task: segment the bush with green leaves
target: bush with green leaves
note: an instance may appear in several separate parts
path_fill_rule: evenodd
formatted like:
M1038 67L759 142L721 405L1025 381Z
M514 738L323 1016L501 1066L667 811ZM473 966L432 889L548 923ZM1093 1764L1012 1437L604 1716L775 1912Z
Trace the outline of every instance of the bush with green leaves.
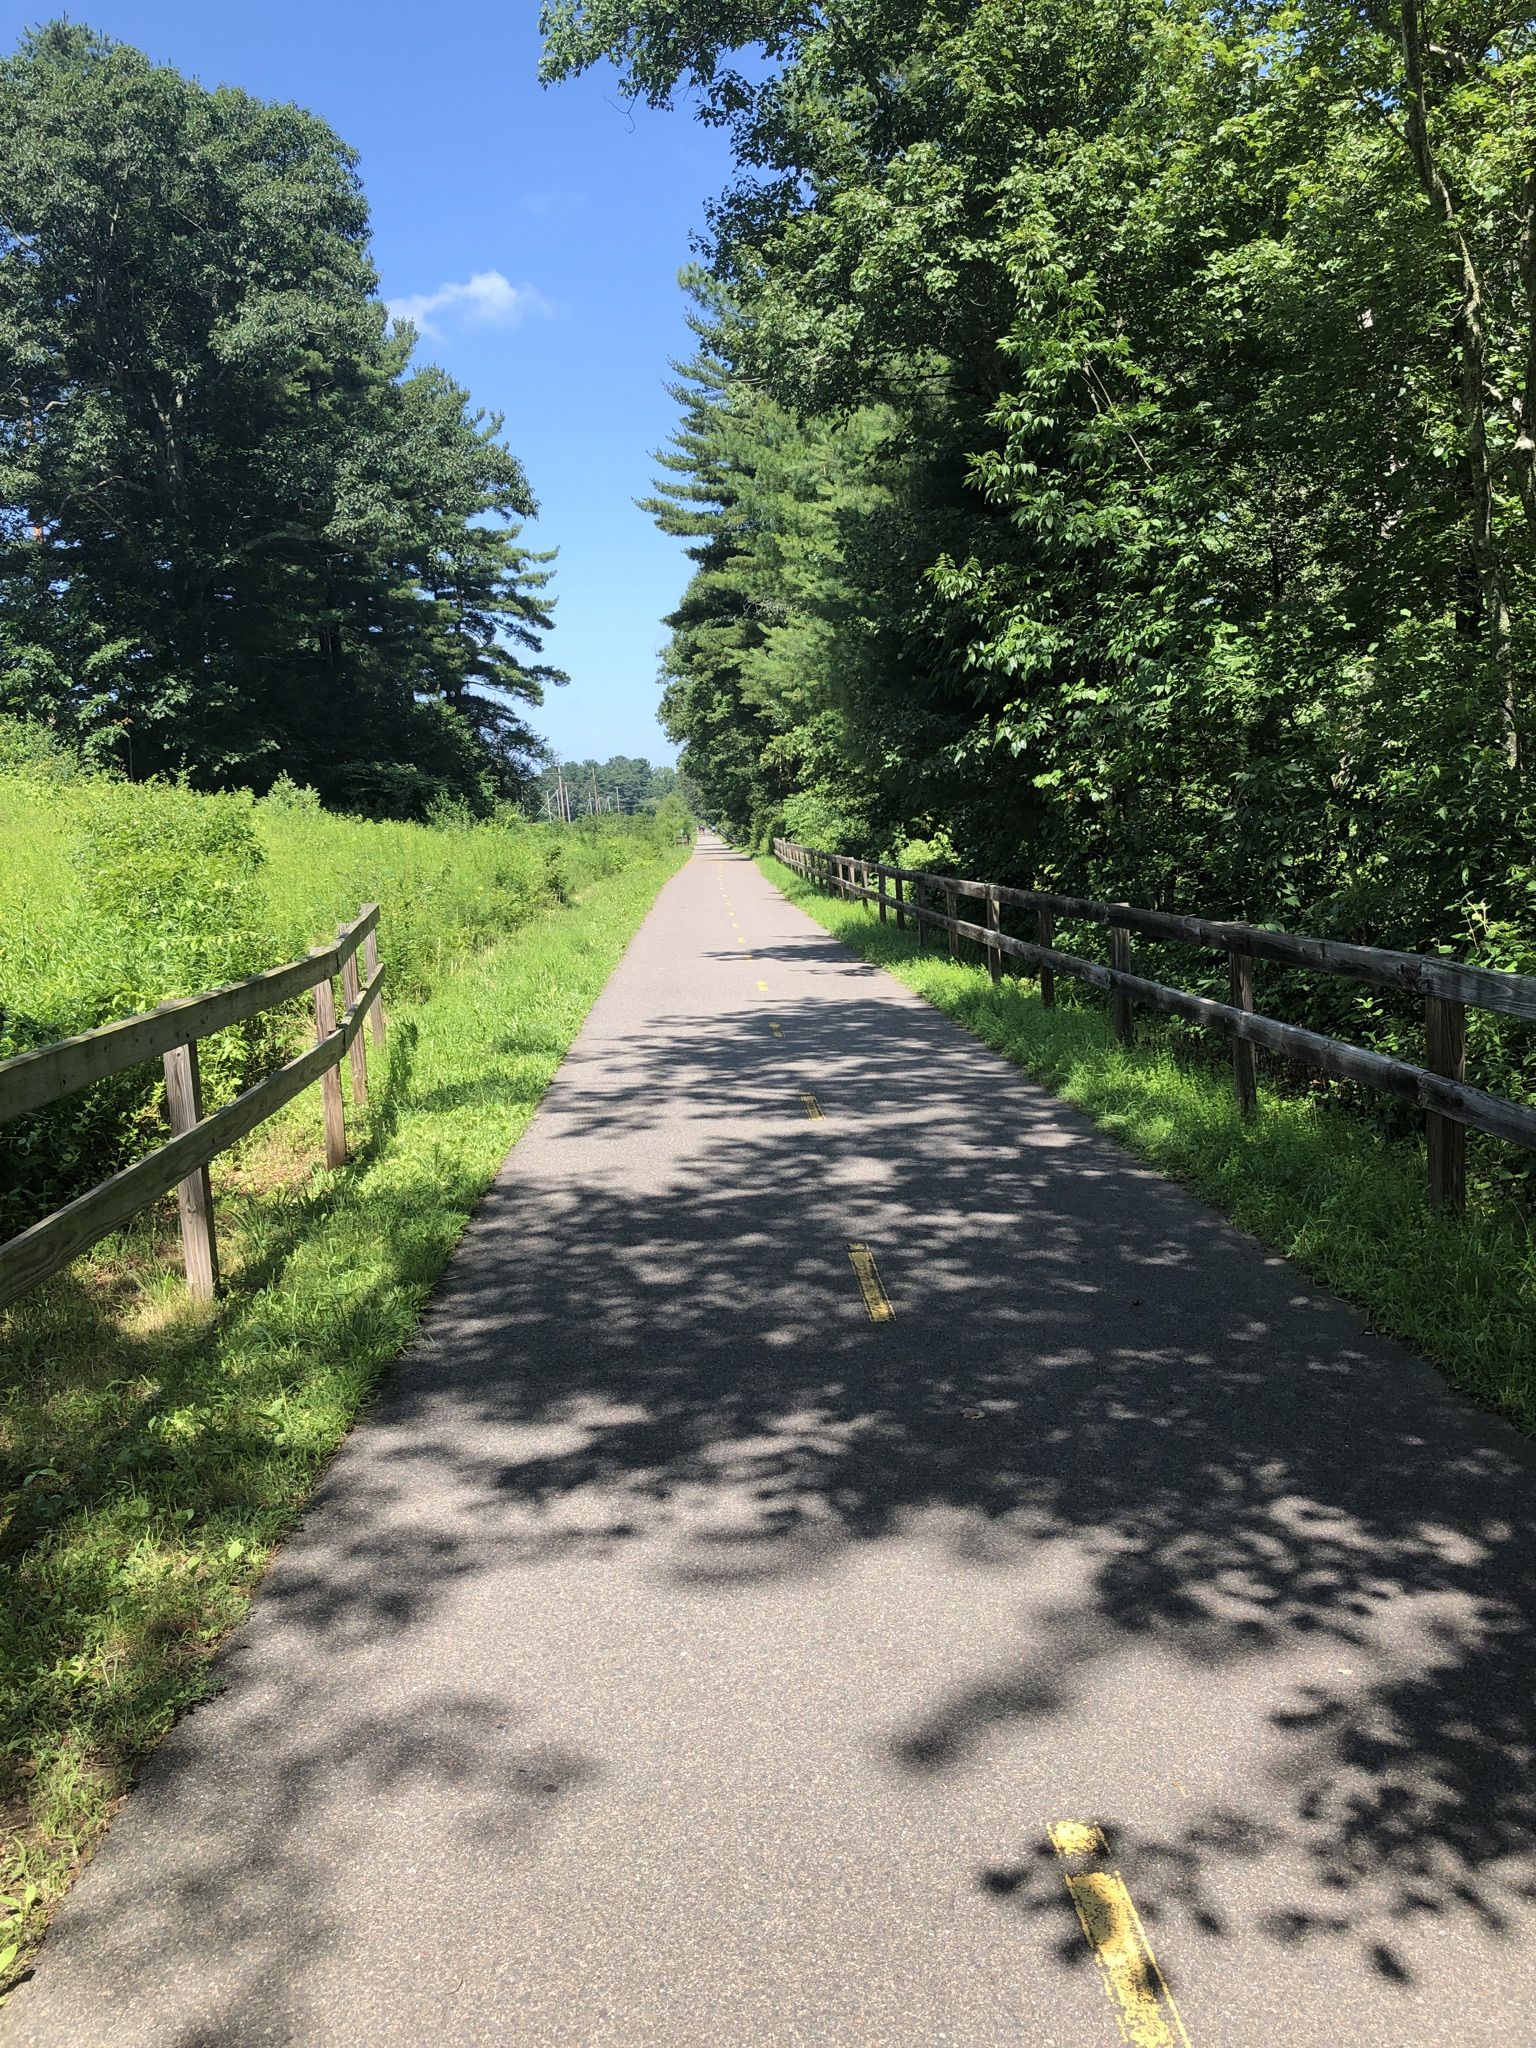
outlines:
M192 995L304 954L373 901L381 905L379 940L391 1000L427 994L446 970L656 852L675 837L666 819L605 817L568 827L532 823L511 807L482 822L461 809L443 807L436 825L361 819L325 811L312 791L284 776L259 801L242 792L210 796L169 782L131 782L87 772L63 753L34 746L1 753L0 836L9 854L0 871L0 1058L178 997ZM0 1237L7 1236L140 1155L163 1134L160 1063L152 1062L0 1129ZM300 1001L200 1043L205 1103L214 1107L273 1067L309 1034L308 1007Z
M75 770L67 782L31 767L0 773L0 834L8 853L0 868L0 1000L63 1033L87 1027L128 1003L201 990L224 978L292 958L327 938L369 900L381 903L380 946L394 990L426 990L442 968L673 841L687 809L671 804L654 816L589 818L568 826L533 823L511 806L482 821L445 807L434 824L371 820L325 811L311 791L285 777L255 803L246 794L208 795L161 783L131 783Z

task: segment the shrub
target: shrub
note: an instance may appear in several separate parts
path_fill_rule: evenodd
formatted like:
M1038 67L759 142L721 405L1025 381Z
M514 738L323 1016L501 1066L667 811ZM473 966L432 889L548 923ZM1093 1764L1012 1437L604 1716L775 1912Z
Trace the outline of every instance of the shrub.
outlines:
M282 775L259 801L244 793L206 795L166 783L135 783L89 774L36 738L43 729L0 720L0 832L0 1059L175 997L197 993L300 955L372 900L381 904L380 947L394 998L424 995L449 967L672 842L667 820L601 818L570 827L534 824L509 808L482 822L457 809L433 825L358 819L323 810L315 793ZM161 1068L157 1060L0 1129L0 1239L100 1181L161 1137ZM250 1021L199 1045L206 1101L213 1107L277 1063L308 1030L303 1004Z
M142 1067L112 1077L84 1091L0 1126L0 1243L125 1166L143 1148L142 1133L157 1094L155 1074ZM52 1042L60 1035L54 1025L0 1004L0 1061Z

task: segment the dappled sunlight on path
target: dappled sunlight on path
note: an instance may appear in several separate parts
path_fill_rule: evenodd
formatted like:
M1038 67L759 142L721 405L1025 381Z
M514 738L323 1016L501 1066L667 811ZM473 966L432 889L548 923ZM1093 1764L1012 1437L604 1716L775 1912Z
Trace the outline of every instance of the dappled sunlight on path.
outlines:
M1531 1678L1533 1462L1527 1447L1283 1264L1110 1144L892 981L855 961L736 858L706 846L661 898L467 1237L419 1343L334 1468L226 1661L227 1691L171 1737L3 2024L0 2041L491 2040L543 2042L1112 2043L1114 2025L1045 1830L1066 1813L1103 1824L1196 2044L1487 2043L1520 2039L1536 1988ZM851 1241L871 1246L896 1314L872 1323L846 1257Z

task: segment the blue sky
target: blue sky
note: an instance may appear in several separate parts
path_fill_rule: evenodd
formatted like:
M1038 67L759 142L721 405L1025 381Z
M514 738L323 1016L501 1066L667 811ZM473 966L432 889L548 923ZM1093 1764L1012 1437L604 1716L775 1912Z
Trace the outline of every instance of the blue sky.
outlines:
M682 108L664 115L622 102L610 74L546 89L537 82L536 0L439 0L427 6L384 0L77 0L63 11L201 79L308 106L360 152L383 296L428 306L422 351L443 364L487 409L506 413L505 439L526 465L542 514L528 537L559 548L557 626L547 653L572 679L533 720L562 755L675 757L655 721L657 651L689 567L678 543L659 535L632 502L651 482L650 452L670 435L676 411L665 391L668 358L689 352L676 273L728 168L725 143ZM0 2L6 44L55 9Z

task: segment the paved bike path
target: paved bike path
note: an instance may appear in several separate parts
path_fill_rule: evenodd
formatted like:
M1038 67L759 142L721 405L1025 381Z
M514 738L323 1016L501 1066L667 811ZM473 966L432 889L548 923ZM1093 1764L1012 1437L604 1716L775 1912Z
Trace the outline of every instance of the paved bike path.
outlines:
M59 1916L35 1973L0 2015L0 2043L66 2048L292 2043L1078 2048L1179 2039L1165 2008L1126 2017L1086 1938L1046 1831L1063 1818L1100 1824L1194 2048L1464 2048L1533 2039L1536 1801L1531 1712L1535 1465L1527 1445L1450 1394L1430 1371L830 938L741 859L709 839L663 892L472 1225L414 1347L338 1458L223 1659L224 1691L172 1731ZM870 1247L895 1315L871 1320L847 1249Z

